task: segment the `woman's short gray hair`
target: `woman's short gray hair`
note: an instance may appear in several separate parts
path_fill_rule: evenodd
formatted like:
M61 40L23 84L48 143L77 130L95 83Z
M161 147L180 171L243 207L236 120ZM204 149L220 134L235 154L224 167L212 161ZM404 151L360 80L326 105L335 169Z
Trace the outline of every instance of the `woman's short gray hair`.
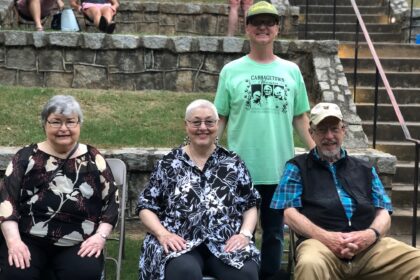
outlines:
M189 118L194 110L198 108L205 108L210 109L213 113L215 119L217 120L219 119L218 116L217 110L213 103L207 100L203 99L197 99L192 102L187 106L185 114L185 120L189 119Z
M83 114L80 105L73 96L65 95L56 95L51 98L45 105L41 113L41 121L43 128L46 122L49 115L54 113L57 114L61 114L65 116L70 116L77 113L79 122L82 123L83 121Z

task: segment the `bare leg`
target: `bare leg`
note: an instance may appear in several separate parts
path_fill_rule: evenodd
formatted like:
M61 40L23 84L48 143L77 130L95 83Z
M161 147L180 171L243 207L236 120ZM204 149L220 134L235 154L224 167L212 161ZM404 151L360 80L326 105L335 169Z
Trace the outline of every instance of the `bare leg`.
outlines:
M227 35L230 36L234 36L237 29L238 21L238 12L240 4L240 0L231 0L229 1L230 7L229 7L228 26L228 30Z
M89 18L93 20L95 26L98 27L99 27L99 23L101 15L101 11L98 9L91 7L93 8L91 8L84 10L84 12Z
M41 21L41 0L28 0L28 8L32 18L35 23L36 29L38 30L42 30L43 28Z
M103 7L101 10L101 15L105 17L108 23L112 22L113 17L114 15L114 11L109 7Z
M252 0L250 1L244 1L242 4L243 16L243 20L244 28L247 28L246 27L246 18L247 12L249 8L253 3L253 1ZM245 30L247 29L245 29L243 29Z

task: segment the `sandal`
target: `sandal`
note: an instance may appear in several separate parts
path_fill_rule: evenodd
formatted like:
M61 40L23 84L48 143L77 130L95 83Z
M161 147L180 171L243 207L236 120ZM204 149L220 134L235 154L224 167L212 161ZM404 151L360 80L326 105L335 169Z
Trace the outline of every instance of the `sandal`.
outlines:
M108 22L105 17L101 16L100 19L98 29L103 32L107 32L108 26Z
M39 32L43 32L44 31L43 27L36 27L36 31Z

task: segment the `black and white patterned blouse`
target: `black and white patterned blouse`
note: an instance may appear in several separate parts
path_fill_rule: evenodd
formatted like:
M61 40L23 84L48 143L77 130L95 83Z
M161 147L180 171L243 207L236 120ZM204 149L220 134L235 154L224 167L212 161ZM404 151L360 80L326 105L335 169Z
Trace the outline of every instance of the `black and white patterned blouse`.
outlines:
M202 171L197 168L182 148L175 149L165 156L157 164L148 184L138 198L137 213L143 209L148 209L154 212L159 218L163 226L169 231L177 234L187 241L187 249L179 252L172 252L165 254L164 249L153 235L149 233L145 238L139 263L140 279L144 280L159 279L164 279L164 271L166 262L170 259L181 255L204 243L213 254L225 263L238 269L243 266L244 261L252 260L259 264L259 252L253 243L240 250L229 252L224 251L225 242L233 235L239 232L243 218L243 213L254 206L259 206L260 200L259 194L253 187L249 173L243 161L236 154L218 146L209 158Z
M99 223L104 222L114 225L118 218L118 201L117 186L103 156L92 146L80 144L79 149L83 151L80 156L69 159L66 163L49 183L49 177L64 159L57 158L40 150L35 143L19 150L14 156L6 170L4 180L0 182L0 222L9 220L18 222L20 232L43 238L58 246L72 246L82 242L95 233Z

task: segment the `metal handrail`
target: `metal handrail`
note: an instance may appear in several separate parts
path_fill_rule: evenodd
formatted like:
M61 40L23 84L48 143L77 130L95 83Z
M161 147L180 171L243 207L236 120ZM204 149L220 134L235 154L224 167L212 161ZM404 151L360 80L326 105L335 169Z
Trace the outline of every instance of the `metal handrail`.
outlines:
M412 231L412 246L416 247L417 223L417 195L418 191L419 159L420 140L412 138L394 95L377 54L370 37L365 24L359 10L355 0L350 0L356 15L358 23L362 31L376 66L377 72L381 78L394 110L400 125L403 131L406 140L415 144L415 160L414 181L413 208Z

